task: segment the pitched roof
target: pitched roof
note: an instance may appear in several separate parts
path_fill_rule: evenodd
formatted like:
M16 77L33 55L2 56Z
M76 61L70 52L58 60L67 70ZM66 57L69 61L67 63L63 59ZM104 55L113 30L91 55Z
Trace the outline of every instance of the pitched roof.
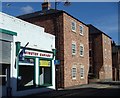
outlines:
M111 39L113 39L111 37L102 31L97 28L91 24L88 24L88 26L90 29L89 30L91 34L104 34L105 35ZM95 30L92 30L93 29Z
M66 12L62 10L61 10L49 9L51 10L39 11L31 13L18 16L16 17L22 19L27 19L36 17L41 16L53 14L65 13L73 18L78 21L87 26L86 24L74 17Z
M40 16L51 14L61 12L61 10L56 10L56 11L53 9L49 9L51 10L39 11L35 12L22 15L18 16L17 17L17 18L26 19Z

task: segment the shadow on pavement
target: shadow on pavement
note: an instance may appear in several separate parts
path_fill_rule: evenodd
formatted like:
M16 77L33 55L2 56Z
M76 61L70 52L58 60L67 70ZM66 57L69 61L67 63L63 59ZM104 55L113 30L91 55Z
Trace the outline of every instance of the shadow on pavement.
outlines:
M56 90L53 91L41 93L38 94L30 95L30 97L35 97L33 96L39 97L37 96L41 97L44 96L45 97L54 98L58 98L61 97L59 98L63 97L61 98L68 96L120 96L120 88L119 87L117 88L108 88L110 87L106 88L102 88L102 87L97 88L93 87L94 88L90 87L86 87L88 88L81 88L67 89L55 91ZM25 98L24 96L23 98Z

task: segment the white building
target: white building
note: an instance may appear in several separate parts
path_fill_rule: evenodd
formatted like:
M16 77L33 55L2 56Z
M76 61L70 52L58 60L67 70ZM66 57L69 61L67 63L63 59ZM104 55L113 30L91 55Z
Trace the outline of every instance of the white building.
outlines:
M2 78L2 82L0 84L0 88L2 88L0 94L0 95L4 96L8 96L12 95L13 96L22 96L40 92L49 91L47 90L55 89L55 67L54 63L55 55L55 37L52 35L44 32L44 28L37 26L19 19L9 15L0 12L0 71L0 81ZM20 58L21 51L23 50L26 45L26 49L23 58Z

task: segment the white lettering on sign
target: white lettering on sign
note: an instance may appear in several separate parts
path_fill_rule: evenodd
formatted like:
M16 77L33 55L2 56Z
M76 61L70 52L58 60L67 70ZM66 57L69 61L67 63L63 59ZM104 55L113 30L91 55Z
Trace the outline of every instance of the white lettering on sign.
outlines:
M53 57L53 53L48 53L36 51L29 50L25 50L25 56L32 56L45 58L52 58Z

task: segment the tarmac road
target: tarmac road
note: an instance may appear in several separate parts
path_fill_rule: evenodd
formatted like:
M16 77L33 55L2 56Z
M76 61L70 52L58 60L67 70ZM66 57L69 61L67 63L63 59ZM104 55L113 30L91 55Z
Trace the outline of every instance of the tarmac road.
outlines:
M96 84L91 84L79 86L68 88L61 90L56 91L52 91L40 94L39 94L32 95L37 97L39 96L40 97L44 96L50 98L63 98L67 96L120 96L120 85L116 85L104 84L98 84L94 83Z

